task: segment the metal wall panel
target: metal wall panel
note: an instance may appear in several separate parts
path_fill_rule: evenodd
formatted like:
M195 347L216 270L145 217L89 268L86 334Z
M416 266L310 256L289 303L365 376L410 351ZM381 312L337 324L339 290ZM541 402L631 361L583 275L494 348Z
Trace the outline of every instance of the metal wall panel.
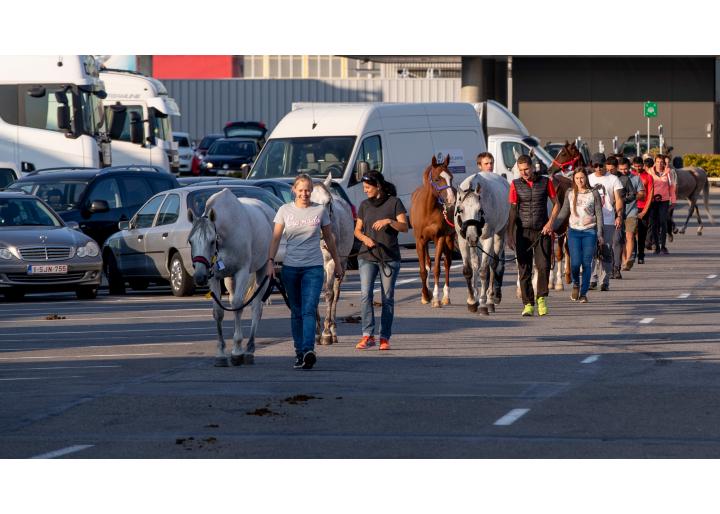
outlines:
M290 111L292 102L460 102L460 79L440 79L424 80L402 79L329 79L325 80L305 79L232 79L228 80L167 80L163 81L169 93L178 103L181 113L180 119L173 119L173 130L189 132L192 139L199 139L209 133L221 132L226 122L233 120L253 120L265 122L271 132L285 114Z

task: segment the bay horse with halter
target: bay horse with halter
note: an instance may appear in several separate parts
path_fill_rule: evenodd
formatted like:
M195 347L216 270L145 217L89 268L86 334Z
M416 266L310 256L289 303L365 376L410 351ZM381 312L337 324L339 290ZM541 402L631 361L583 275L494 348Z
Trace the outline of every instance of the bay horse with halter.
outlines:
M431 164L423 171L423 184L414 191L411 197L410 220L416 243L420 277L422 285L422 304L432 303L432 308L450 304L449 292L450 272L455 235L455 229L452 223L455 195L452 185L453 176L448 167L450 159L449 155L440 163L433 155ZM428 252L428 244L432 241L435 247L435 258L433 267L434 289L431 297L427 285L428 271L430 267L430 256ZM442 258L445 265L445 280L442 303L439 298L440 259Z
M561 208L565 200L566 192L572 188L572 172L579 167L586 165L580 151L575 142L570 143L566 141L564 145L553 160L552 166L547 170L557 194L557 199ZM554 251L556 263L555 272L551 271L549 279L549 287L558 290L563 290L562 278L564 274L565 283L571 284L571 270L569 254L567 243L567 233L569 221L565 220L556 232Z

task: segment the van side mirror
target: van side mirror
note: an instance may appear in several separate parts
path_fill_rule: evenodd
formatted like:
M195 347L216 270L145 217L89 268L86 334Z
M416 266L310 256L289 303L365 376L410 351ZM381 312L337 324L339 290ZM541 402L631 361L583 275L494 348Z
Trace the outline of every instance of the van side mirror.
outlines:
M139 113L135 112L130 112L130 132L131 142L134 144L144 144L145 137L145 133L144 129L143 122Z
M356 176L357 182L361 182L362 181L362 177L369 171L369 166L367 162L365 161L358 161L357 166L356 172Z
M93 213L100 213L109 212L110 209L107 201L103 200L93 200L90 206L89 211Z
M70 122L69 105L59 105L57 108L57 124L59 129L62 130L69 131L71 128Z

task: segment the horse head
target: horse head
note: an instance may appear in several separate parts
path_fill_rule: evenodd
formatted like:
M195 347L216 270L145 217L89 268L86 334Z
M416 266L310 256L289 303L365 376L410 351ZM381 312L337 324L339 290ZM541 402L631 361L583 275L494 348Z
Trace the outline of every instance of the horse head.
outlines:
M188 237L188 241L191 247L191 253L194 272L194 280L198 286L205 286L213 274L213 268L217 259L218 243L218 237L215 225L216 215L214 209L210 208L204 216L196 217L191 209L188 209L188 219L192 223L192 227Z
M433 195L438 198L439 202L444 205L451 205L455 203L455 194L452 185L453 176L448 167L451 158L448 154L443 161L439 162L433 154L431 165L425 171L423 178L423 182L432 186Z
M456 223L460 236L468 241L472 245L477 245L485 223L484 213L481 201L481 189L482 187L480 183L474 184L471 181L466 189L458 189L457 199L455 212L456 216Z
M567 175L577 168L586 164L579 149L574 141L571 143L566 141L566 143L553 160L552 165L549 170L550 174L553 174L559 171L564 175Z
M333 198L330 186L332 182L332 176L330 173L323 183L315 183L310 197L311 202L325 206L332 221L333 217Z

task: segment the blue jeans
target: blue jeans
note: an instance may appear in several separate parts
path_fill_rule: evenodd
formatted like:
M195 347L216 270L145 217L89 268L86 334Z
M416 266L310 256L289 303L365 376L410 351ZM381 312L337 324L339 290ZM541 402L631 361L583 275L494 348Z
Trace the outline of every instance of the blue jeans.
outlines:
M360 277L361 281L361 307L363 336L375 336L375 319L373 303L373 291L376 278L380 275L382 306L380 337L389 340L392 334L392 324L394 316L394 293L395 285L400 269L400 261L392 261L381 263L362 259L358 259Z
M287 294L291 310L291 329L296 355L302 355L306 352L314 350L315 338L317 309L324 280L324 266L294 267L285 265L282 269L282 281Z
M573 286L580 287L580 296L585 296L588 290L593 266L593 260L596 254L597 248L597 234L594 229L584 230L577 230L570 228L568 231L568 246L571 262L571 271ZM580 269L582 265L582 282L580 279Z

